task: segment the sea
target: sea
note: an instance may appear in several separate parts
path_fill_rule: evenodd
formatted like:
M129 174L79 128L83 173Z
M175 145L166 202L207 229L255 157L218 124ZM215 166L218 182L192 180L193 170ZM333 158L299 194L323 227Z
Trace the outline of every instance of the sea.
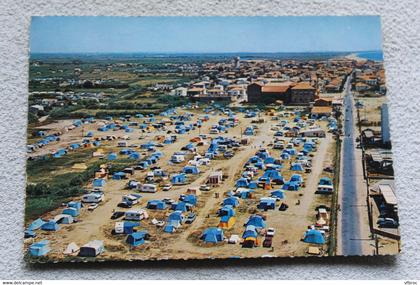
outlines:
M356 55L361 58L370 60L379 61L383 61L383 52L381 51L367 51L365 52L357 52Z
M98 61L105 60L124 60L153 59L157 60L181 58L192 60L202 59L203 60L229 60L238 55L242 60L266 59L281 60L325 60L339 57L343 57L350 54L355 54L361 58L378 61L383 61L383 55L382 51L366 51L360 52L356 51L354 52L293 52L265 53L182 53L73 53L69 54L65 53L51 53L53 54L43 53L39 54L35 53L31 53L30 56L31 60L37 60L50 59L57 60L68 59L89 61L90 60Z

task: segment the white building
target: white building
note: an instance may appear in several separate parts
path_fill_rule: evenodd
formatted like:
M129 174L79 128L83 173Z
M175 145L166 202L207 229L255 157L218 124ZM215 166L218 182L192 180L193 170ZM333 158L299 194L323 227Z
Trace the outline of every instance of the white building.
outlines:
M383 144L387 144L390 143L390 136L389 117L388 107L387 103L383 103L381 107L381 126L382 142Z
M172 91L173 95L175 96L179 96L183 97L187 96L187 91L188 89L184 87L179 87L173 90Z

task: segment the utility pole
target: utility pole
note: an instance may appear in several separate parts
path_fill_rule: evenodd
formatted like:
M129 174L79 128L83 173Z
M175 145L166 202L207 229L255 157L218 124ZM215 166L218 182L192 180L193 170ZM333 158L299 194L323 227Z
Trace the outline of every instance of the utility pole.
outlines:
M379 248L381 248L384 246L380 245L379 244L379 239L377 235L378 234L373 234L373 238L375 242L374 244L369 244L375 248L374 253L375 255L379 255Z

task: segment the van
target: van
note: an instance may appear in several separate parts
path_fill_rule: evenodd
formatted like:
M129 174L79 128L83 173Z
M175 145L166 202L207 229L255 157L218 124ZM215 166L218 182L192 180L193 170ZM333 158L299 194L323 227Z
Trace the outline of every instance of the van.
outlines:
M119 141L117 144L118 147L127 147L128 145L127 141Z
M82 202L85 203L98 203L102 201L103 197L104 196L98 193L89 193L91 194L86 194L82 196Z
M140 189L141 192L155 193L157 190L157 186L153 184L143 184Z
M145 210L139 209L141 210L135 210L127 211L124 218L125 220L140 221L148 218L148 214Z

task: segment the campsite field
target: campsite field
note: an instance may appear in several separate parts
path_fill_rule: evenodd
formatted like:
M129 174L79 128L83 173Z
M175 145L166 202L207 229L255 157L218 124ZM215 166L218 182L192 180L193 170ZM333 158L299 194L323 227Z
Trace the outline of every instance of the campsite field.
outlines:
M143 199L131 209L145 208L148 200L168 198L175 200L189 188L198 187L206 182L207 178L214 170L222 169L226 178L223 183L198 196L198 202L194 210L197 215L196 220L190 225L183 224L175 233L165 233L162 229L150 224L151 219L165 220L171 211L148 210L150 218L141 222L140 229L149 231L151 238L143 246L133 248L126 244L125 237L110 235L116 221L109 218L114 211L118 210L117 205L121 200L122 195L135 192L126 189L127 180L109 180L104 187L105 200L92 212L83 207L77 223L62 226L57 232L39 232L37 239L49 239L51 250L48 257L53 260L64 260L63 251L69 243L74 242L81 245L95 239L104 240L106 251L99 259L160 259L224 257L297 256L305 255L309 245L301 241L306 228L315 222L315 208L320 205L331 205L330 196L316 195L315 191L320 177L332 175L322 172L323 168L332 164L334 153L334 141L331 135L319 140L317 150L314 154L311 173L302 173L306 186L298 191L286 191L285 203L289 204L289 210L282 212L276 209L262 212L256 208L260 198L268 195L270 191L259 188L255 190L255 196L249 199L240 199L240 203L236 210L236 221L233 227L224 231L227 238L233 234L241 235L244 229L244 225L251 214L260 213L266 215L267 227L273 227L276 231L271 248L260 247L248 249L243 248L238 244L230 244L226 243L213 245L204 244L199 238L205 228L217 226L220 218L216 213L227 193L235 188L235 181L239 178L245 163L261 148L267 148L276 158L282 152L271 148L274 131L269 130L273 124L271 116L263 114L264 123L258 124L258 133L254 136L250 136L251 143L238 148L232 158L228 159L223 158L212 160L210 165L201 167L200 175L188 175L188 185L175 186L169 191L159 191L155 193L141 193ZM202 128L191 131L187 134L179 135L176 142L159 149L163 154L157 165L169 173L180 172L187 162L176 164L168 163L172 154L188 144L190 139L201 134L207 134L210 127L226 116L215 112L208 121L204 122ZM129 136L129 145L140 145L152 140L157 136L166 134L161 131L143 132L136 128L133 133L126 134L123 130L103 132L102 136L113 135L117 137ZM51 152L72 142L83 138L80 128L67 132L58 143L49 145L33 155L37 156ZM241 139L245 127L251 124L251 120L238 113L239 125L229 129L223 136ZM69 158L64 157L55 159L64 163L55 172L48 168L33 172L36 177L41 174L53 176L71 170ZM104 142L98 148L77 150L69 155L101 149L105 153L116 152L120 149L116 145L118 140ZM41 216L45 220L50 220L64 209L60 207ZM84 133L97 130L100 120L95 123L84 125ZM282 174L287 181L293 173L289 170L290 164L286 161ZM144 180L147 171L137 171L130 179ZM85 159L87 165L107 161L96 158ZM54 123L55 128L63 127L68 121ZM196 152L203 153L208 146L200 146ZM198 116L203 114L201 110L190 110ZM326 129L326 122L319 122L320 127ZM218 135L208 135L207 142ZM29 181L34 178L29 172ZM273 190L281 188L273 185ZM187 111L179 109L180 114ZM72 197L71 201L81 199ZM259 237L261 243L265 238ZM142 155L148 154L140 150ZM323 249L327 250L328 244Z

